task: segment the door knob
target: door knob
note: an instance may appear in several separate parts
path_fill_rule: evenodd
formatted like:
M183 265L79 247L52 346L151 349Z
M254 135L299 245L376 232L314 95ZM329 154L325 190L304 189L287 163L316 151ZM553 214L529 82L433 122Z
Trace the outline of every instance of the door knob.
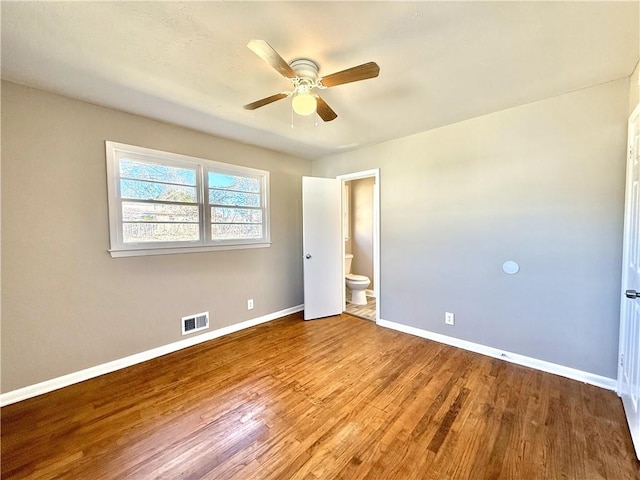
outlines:
M310 259L312 256L310 254L306 254L305 257L306 259Z
M633 290L626 290L625 295L627 298L632 299L640 298L640 292Z

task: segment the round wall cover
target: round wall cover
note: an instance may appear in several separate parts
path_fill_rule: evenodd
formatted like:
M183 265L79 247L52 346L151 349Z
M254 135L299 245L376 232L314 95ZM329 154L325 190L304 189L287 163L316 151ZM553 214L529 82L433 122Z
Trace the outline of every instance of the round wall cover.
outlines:
M518 273L520 268L518 263L514 261L507 261L502 265L503 271L507 274L512 275Z

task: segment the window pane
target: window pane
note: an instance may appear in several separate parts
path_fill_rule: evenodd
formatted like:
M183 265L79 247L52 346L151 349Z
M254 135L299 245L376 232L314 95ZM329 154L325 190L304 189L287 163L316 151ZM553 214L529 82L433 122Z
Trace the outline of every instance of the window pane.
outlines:
M188 223L190 222L199 223L199 207L194 205L180 205L156 204L129 202L123 202L122 209L123 221L128 222L169 222Z
M257 178L243 177L220 173L212 172L208 172L208 182L209 188L215 188L232 190L246 192L260 192L260 183Z
M211 221L214 223L262 223L262 210L235 208L212 207L211 210Z
M121 198L129 199L150 200L162 200L166 201L196 203L197 201L197 194L196 187L192 187L179 185L171 185L142 181L120 179L121 194Z
M247 239L258 239L262 238L262 225L240 224L215 224L211 226L211 234L213 240Z
M252 244L264 246L270 238L268 217L269 177L268 171L217 162L112 142L106 142L109 206L110 249L112 256L144 255L156 253L152 249L163 249L162 253L206 250L211 251L229 248L250 248Z
M147 163L126 159L120 159L120 176L125 178L156 181L195 186L196 184L196 170L194 169L175 167L151 163Z
M260 207L260 194L238 192L219 190L209 190L209 203L219 205L241 206L250 207Z
M167 224L157 223L123 223L123 237L124 243L157 242L190 241L195 241L199 240L199 224L189 224L171 223Z

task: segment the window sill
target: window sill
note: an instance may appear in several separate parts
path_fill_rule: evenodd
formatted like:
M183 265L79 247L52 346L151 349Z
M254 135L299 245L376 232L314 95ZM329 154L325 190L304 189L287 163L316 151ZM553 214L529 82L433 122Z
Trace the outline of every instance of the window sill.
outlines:
M258 248L267 248L272 245L269 241L264 243L227 245L211 246L213 245L205 246L171 247L163 248L144 248L130 249L108 250L112 258L158 255L194 253L208 252L226 250L251 249Z

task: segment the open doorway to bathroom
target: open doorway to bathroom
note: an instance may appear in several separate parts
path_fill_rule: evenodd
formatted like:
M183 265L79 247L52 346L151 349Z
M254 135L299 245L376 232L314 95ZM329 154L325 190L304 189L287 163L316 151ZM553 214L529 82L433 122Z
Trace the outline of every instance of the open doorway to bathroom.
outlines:
M342 207L344 274L344 312L372 321L378 322L379 317L380 292L379 265L379 169L354 173L337 177L342 181L343 202Z

